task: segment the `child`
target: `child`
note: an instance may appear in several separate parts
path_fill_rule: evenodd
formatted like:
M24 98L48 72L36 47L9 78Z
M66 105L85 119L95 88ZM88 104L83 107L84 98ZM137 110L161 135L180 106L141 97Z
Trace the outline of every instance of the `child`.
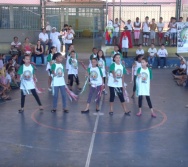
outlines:
M158 68L162 67L161 66L160 63L163 58L164 61L164 68L166 68L166 58L168 55L168 53L166 49L165 48L164 44L162 44L160 49L159 49L157 53L158 59Z
M163 44L162 43L163 37L163 31L164 25L163 21L162 23L163 19L164 18L160 17L159 22L157 25L158 35L159 41L159 45Z
M176 40L177 36L177 27L176 18L174 18L173 17L172 22L170 25L170 32L171 46L176 46L176 42L177 38Z
M56 47L52 46L50 49L50 52L48 56L47 57L47 65L46 70L48 73L48 77L49 75L48 80L48 90L51 91L52 91L51 86L52 79L51 74L51 66L54 62L55 61L51 59L53 59L53 56L56 52Z
M169 28L165 33L164 35L165 41L165 45L168 46L169 44L170 30Z
M124 80L124 74L127 72L121 63L121 58L120 54L115 54L113 60L115 62L110 65L110 72L108 81L108 85L110 90L110 110L109 114L112 115L113 115L113 104L115 97L115 92L116 92L119 98L124 111L125 115L130 116L130 112L132 111L127 111L125 103L124 95L123 94L124 89L125 91Z
M117 19L116 17L115 22L113 25L114 29L113 36L113 41L114 45L117 45L118 43L119 32L120 28L120 24L118 20L118 17Z
M150 81L152 78L152 73L151 68L150 70L147 66L148 64L147 59L143 58L141 61L141 66L143 67L138 68L137 73L137 90L138 96L139 112L136 114L138 117L142 115L142 109L141 111L142 105L142 97L145 96L146 96L146 98L148 105L151 110L151 117L156 118L156 116L153 110L152 105L150 98Z
M124 34L124 36L122 38L122 51L123 57L127 58L128 50L129 46L129 42L128 38L126 34Z
M186 70L187 68L184 60L182 59L181 58L180 67L177 67L174 71L173 69L172 73L174 76L174 78L177 78L182 75L186 75Z
M104 85L105 85L106 77L106 60L104 54L102 50L99 50L97 54L98 65L101 69L102 70L103 78ZM103 91L106 95L108 93L105 91L105 87L104 87Z
M20 75L20 79L21 81L20 85L21 93L21 109L19 109L19 113L25 112L24 111L24 106L25 100L25 96L31 91L32 94L40 107L39 106L40 110L43 110L43 108L40 100L38 95L37 95L34 82L35 76L35 72L34 68L30 63L30 57L29 55L25 55L23 60L24 62L24 64L20 66L19 70L18 71L18 75Z
M156 54L157 54L157 50L152 42L150 49L149 47L148 51L149 57L148 58L148 62L150 67L152 68L152 67L154 63Z
M137 71L139 67L140 69L141 65L141 61L143 57L143 55L139 54L141 55L138 55L135 59L135 61L132 67L132 75L134 75L133 79L132 77L134 83L132 84L134 84L133 87L133 93L131 97L132 98L134 99L136 90L136 85Z
M157 27L156 22L155 24L155 19L152 19L152 23L150 23L149 27L150 25L150 35L151 43L155 43L155 33L156 35L155 31Z
M144 51L142 47L142 44L139 44L138 47L137 51L136 49L136 53L137 57L139 55L144 55Z
M71 51L70 55L69 64L68 76L70 84L69 82L70 87L69 85L71 92L72 90L72 89L74 78L75 78L76 83L79 91L80 90L82 89L79 87L79 83L78 70L78 60L77 60L75 51Z
M148 46L148 41L150 33L149 28L149 20L148 22L149 18L147 15L145 18L145 23L144 21L142 25L143 35L144 41L143 45L146 46Z
M139 17L137 17L136 20L136 22L134 22L134 33L135 45L138 45L139 43L140 30L141 26L141 22L139 22Z
M58 96L59 88L61 93L62 99L63 111L66 113L68 113L68 111L66 107L66 92L64 76L64 68L62 64L63 58L61 54L62 53L55 53L54 56L54 58L56 62L53 65L52 63L51 70L53 75L52 86L54 91L52 92L54 92L53 103L53 109L51 111L52 113L56 112L58 99Z
M121 61L123 59L122 55L119 51L119 46L117 45L114 46L114 51L111 52L111 64L114 63L113 58L115 54L119 54L121 58Z
M97 93L96 100L96 109L97 113L99 111L100 95L103 83L103 74L101 70L101 68L97 67L97 59L93 58L91 61L92 65L89 69L88 67L88 72L87 70L90 80L90 84L91 84L88 97L87 102L87 104L85 110L81 111L81 113L87 113L89 112L89 108L92 97L95 92Z
M89 62L89 67L91 67L92 66L91 61L93 58L97 58L97 52L98 52L97 48L94 47L92 50L92 54L90 55Z

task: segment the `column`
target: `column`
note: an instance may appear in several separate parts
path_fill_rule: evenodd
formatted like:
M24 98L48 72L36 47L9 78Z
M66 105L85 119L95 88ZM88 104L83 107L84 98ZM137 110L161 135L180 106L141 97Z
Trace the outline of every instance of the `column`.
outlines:
M64 23L64 7L61 7L61 18L59 19L61 19L60 23L61 25L61 29L63 29L65 21Z
M9 16L10 24L10 28L14 28L14 17L13 10L13 6L11 6L13 5L9 6Z

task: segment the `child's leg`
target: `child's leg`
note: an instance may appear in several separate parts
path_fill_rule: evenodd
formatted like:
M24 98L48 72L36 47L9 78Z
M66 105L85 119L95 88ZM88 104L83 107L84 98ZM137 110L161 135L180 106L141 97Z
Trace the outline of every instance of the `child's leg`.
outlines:
M153 66L155 59L154 55L152 58L152 66Z
M79 86L79 79L78 75L74 75L77 86Z
M129 57L128 56L128 52L125 52L125 58Z
M69 81L70 87L70 88L72 91L73 81L74 74L69 74L68 76L70 83Z
M22 89L21 92L21 109L25 108L24 107L25 102L25 98L26 94L25 96Z
M133 89L133 93L132 98L134 98L136 90L136 76L134 76L134 80L133 83L134 81Z
M60 86L60 88L62 99L63 110L65 110L67 106L66 105L66 91L65 86Z
M114 87L109 87L110 91L110 112L113 112L113 104L115 97L115 92Z
M87 103L90 104L94 91L95 93L96 88L95 88L91 86L90 85L89 95L88 96ZM88 109L90 108L85 108Z
M148 105L151 110L153 118L154 117L156 117L156 115L154 113L152 105L150 98L150 96L146 96L146 98Z
M137 114L141 114L142 110L141 112L142 104L142 96L139 96L138 99L139 111L140 112Z
M56 109L57 107L58 97L59 87L58 86L54 86L54 91L53 104L53 109L57 110Z
M48 88L51 88L51 85L52 79L50 75L48 78Z
M101 96L97 97L96 98L97 98L96 105L96 109L99 109L99 105L101 97ZM100 92L102 84L101 86L97 86L96 90L97 88L97 96L98 96L99 91Z
M37 93L36 94L36 89L31 89L31 92L37 102L39 106L42 106L41 102Z

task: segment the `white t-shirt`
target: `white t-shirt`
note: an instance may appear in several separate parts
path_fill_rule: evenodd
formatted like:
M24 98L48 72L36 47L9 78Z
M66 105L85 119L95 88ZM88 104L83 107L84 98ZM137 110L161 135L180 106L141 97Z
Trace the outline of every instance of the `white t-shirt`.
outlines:
M119 65L115 63L113 63L112 65L111 63L110 70L111 71L114 71L115 73L115 74L117 82L114 81L114 79L113 75L110 71L109 75L108 82L108 86L113 87L123 87L122 82L122 78L123 74L127 73L126 72L124 67L120 64Z
M16 44L13 40L13 42L11 42L11 46L15 46L13 47L18 48L21 44L22 43L18 41Z
M98 61L98 67L100 67L102 71L103 75L103 77L106 77L106 63L105 62L101 57Z
M92 67L88 68L88 71L90 79L91 86L94 87L102 85L103 81L102 83L103 78L101 77L103 77L101 69L98 67Z
M113 24L114 30L114 32L119 32L119 29L120 23L115 23Z
M182 64L181 63L180 68L185 70L186 68L186 64Z
M177 23L171 23L171 27L170 32L172 33L176 33L177 31L177 27L176 29Z
M30 64L29 66L25 66L25 64L24 64L21 66L20 67L18 71L18 73L21 77L20 78L21 80L20 89L24 90L28 90L35 89L35 86L33 78L34 71L34 67Z
M68 74L72 74L77 75L78 73L78 62L76 58L72 59L74 58L69 58L69 65ZM70 61L71 59L71 63Z
M47 33L44 34L42 31L39 35L39 39L40 39L44 42L48 40L49 38Z
M53 44L59 44L60 42L59 38L60 34L61 33L57 32L52 33L51 31L50 35L50 39L51 39Z
M164 27L164 23L160 23L160 21L157 25L159 33L160 32L161 32Z
M50 69L51 71L51 66L50 62L48 62L47 63L46 71L48 71ZM48 57L50 60L51 61L52 61L53 55L52 53L48 55L47 60L48 61Z
M148 24L145 22L143 22L143 32L149 32L149 22Z
M51 25L47 25L46 27L46 31L50 31L50 33L52 29Z
M128 37L123 37L122 40L122 48L130 48L128 46L129 44Z
M60 64L54 63L56 64L52 64L51 70L54 71L55 75L53 78L52 83L51 85L54 86L64 86L65 85L64 74L64 68L62 64Z
M159 49L157 53L158 56L161 57L167 57L168 55L168 53L166 49L161 50L163 49Z
M136 84L137 82L137 92L138 96L142 96L140 95L146 96L150 96L150 73L148 68L146 69L141 68L140 71L141 77L137 77ZM138 74L138 71L137 72Z
M11 74L6 73L6 83L11 83L12 79L10 75Z
M155 48L149 48L148 50L149 56L153 56L157 53L157 49Z
M132 31L132 27L133 29L132 25L127 23L126 25L128 29L128 30Z
M135 22L134 23L136 26L140 26L141 23L139 22ZM134 27L134 30L140 30L140 28L136 27Z
M137 49L136 51L136 55L144 55L144 50L142 48L141 50Z
M65 43L70 44L72 44L72 39L70 38L73 38L73 34L71 33L69 34L67 34L65 39ZM67 38L68 38L68 39L67 40Z
M142 67L141 66L141 63L137 61L135 61L134 74L136 77L138 68Z

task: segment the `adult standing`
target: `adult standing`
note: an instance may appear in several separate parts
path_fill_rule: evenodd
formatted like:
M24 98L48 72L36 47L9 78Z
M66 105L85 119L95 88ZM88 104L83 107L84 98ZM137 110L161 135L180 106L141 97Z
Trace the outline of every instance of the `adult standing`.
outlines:
M56 27L54 27L53 26L52 31L50 34L50 38L52 41L52 45L56 47L57 48L57 52L61 52L61 44L59 38L61 34L60 33L56 31Z
M73 35L68 27L67 32L67 33L65 37L65 49L66 55L67 57L69 47L72 43L73 38L74 39Z
M43 28L41 33L39 35L39 39L41 43L41 46L42 44L44 51L44 55L46 50L46 45L48 45L48 50L50 51L51 46L51 42L50 42L48 34L47 35L46 30L47 29Z

